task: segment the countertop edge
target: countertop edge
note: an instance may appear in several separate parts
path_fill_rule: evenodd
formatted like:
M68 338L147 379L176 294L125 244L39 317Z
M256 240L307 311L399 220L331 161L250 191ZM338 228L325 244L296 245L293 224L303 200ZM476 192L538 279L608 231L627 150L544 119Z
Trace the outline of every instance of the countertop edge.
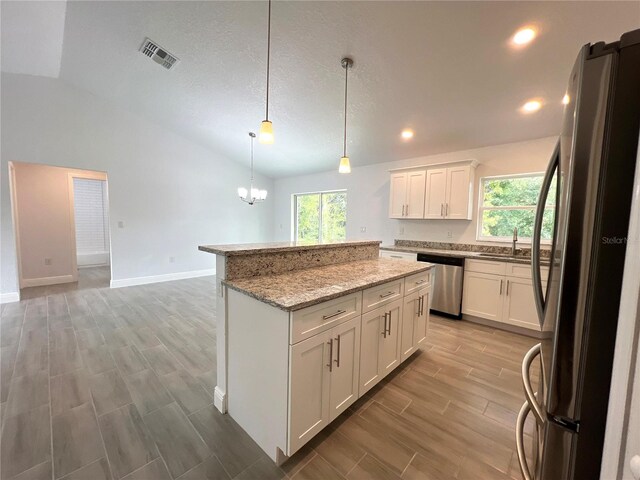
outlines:
M247 255L282 252L289 251L299 251L319 249L329 249L345 247L381 245L382 241L378 240L372 240L370 241L350 241L342 243L317 244L307 245L294 245L272 246L268 246L253 248L248 248L236 250L224 250L215 245L199 245L197 250L223 256L236 256Z
M431 269L435 266L429 263L426 263L410 273L404 273L399 275L395 275L368 283L364 285L346 289L340 292L328 294L309 300L291 305L285 305L272 300L267 299L230 283L233 281L222 280L222 284L226 287L255 299L266 304L273 306L281 310L289 312L295 311L343 296L347 295L402 278L426 271Z

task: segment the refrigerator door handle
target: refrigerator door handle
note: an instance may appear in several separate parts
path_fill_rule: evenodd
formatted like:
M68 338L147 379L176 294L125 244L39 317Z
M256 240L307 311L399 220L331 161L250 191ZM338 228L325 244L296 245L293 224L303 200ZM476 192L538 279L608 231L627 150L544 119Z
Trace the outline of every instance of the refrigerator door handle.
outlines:
M534 475L530 472L526 456L524 444L524 430L526 419L531 410L528 402L525 401L518 414L516 424L516 443L517 451L516 451L521 472L524 480L534 480Z
M542 287L542 282L540 270L540 247L542 226L546 203L553 177L555 172L559 166L560 156L560 140L558 140L543 179L534 222L534 229L532 235L532 260L531 264L535 304L541 326L544 320L544 314L545 302ZM558 206L556 204L556 216Z
M537 344L528 351L523 358L522 367L522 376L524 391L526 399L529 404L538 424L543 425L545 422L545 415L536 398L536 393L534 393L531 385L530 374L530 367L534 359L540 354L541 348L541 344Z

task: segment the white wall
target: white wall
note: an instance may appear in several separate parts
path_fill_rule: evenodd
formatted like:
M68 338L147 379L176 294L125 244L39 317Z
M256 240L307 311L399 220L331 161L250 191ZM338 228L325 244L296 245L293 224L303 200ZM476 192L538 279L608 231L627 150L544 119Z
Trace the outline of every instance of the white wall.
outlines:
M555 145L556 137L549 137L535 140L403 160L353 168L351 174L342 175L337 172L337 161L335 171L275 180L275 234L278 240L289 240L291 235L291 195L295 193L339 189L347 189L347 239L380 239L385 244L392 243L395 238L464 243L489 243L476 241L478 183L481 177L517 173L542 172L546 169ZM476 158L480 164L476 171L476 185L474 203L474 217L473 221L455 220L401 220L388 218L389 186L389 169L394 168L456 161ZM366 227L366 232L361 232L361 227ZM451 231L451 239L446 233Z
M99 98L54 79L3 73L1 94L0 233L0 292L5 300L18 290L15 247L7 172L9 160L103 171L109 175L110 227L112 239L112 280L212 269L215 265L215 256L197 251L198 244L271 240L273 233L273 202L270 198L264 203L251 207L239 201L236 195L237 186L248 183L249 169L220 157L209 150L138 116L116 108ZM259 185L273 192L273 181L257 174ZM169 263L169 257L175 257L175 263ZM118 228L118 222L123 222L124 228Z

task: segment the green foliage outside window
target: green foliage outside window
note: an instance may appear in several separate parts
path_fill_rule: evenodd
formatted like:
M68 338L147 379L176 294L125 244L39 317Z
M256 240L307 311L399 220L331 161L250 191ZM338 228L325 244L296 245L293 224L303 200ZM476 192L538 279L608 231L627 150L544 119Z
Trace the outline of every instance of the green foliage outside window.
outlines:
M482 204L480 209L481 223L480 236L486 238L512 238L514 228L518 227L519 238L528 238L532 237L535 218L535 211L543 180L543 175L528 176L489 178L483 180L482 185L483 192ZM554 177L547 200L546 207L543 217L542 232L542 239L550 240L553 234L556 192L556 182Z
M296 240L304 242L332 242L346 239L346 207L347 195L345 191L340 192L331 192L304 194L295 195L295 204Z

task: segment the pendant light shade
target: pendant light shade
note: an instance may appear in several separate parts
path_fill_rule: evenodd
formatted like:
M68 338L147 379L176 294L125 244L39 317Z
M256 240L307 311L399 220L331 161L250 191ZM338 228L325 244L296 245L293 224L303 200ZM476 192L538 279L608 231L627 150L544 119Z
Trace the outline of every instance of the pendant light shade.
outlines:
M349 158L350 157L344 156L340 159L339 169L339 173L351 173L351 168Z
M272 121L265 120L261 123L259 135L259 139L260 143L265 144L273 144L274 142L273 130Z
M338 168L339 173L346 174L351 172L349 157L347 155L347 112L348 90L348 71L353 65L353 59L346 57L341 60L341 65L345 70L345 85L344 108L344 125L343 148L343 155L340 160L339 169Z
M269 97L270 75L270 50L271 28L271 0L268 0L268 24L267 47L267 63L266 86L266 99L265 118L261 124L259 134L259 142L265 144L274 144L273 126L271 121L269 121Z

